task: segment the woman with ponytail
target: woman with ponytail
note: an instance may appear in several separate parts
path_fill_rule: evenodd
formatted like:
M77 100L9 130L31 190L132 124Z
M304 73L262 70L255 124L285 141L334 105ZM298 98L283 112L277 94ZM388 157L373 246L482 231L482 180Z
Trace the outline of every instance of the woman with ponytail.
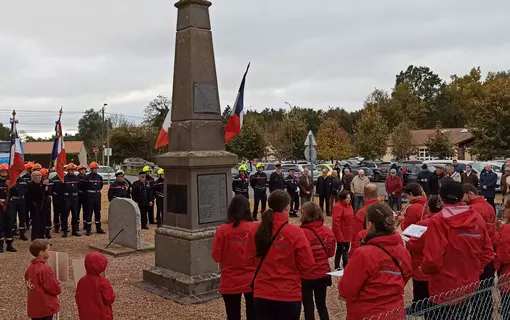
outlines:
M250 263L256 268L252 283L256 311L259 320L300 320L302 295L301 280L301 273L313 267L314 261L312 250L303 230L299 226L288 224L291 198L285 190L274 190L268 198L268 205L269 209L263 212L261 222L258 228L252 228L248 236L245 255L246 261Z
M402 244L401 236L395 232L395 223L393 211L387 205L380 203L371 205L367 209L367 234L360 242L360 246L353 254L348 264L344 270L344 274L339 283L339 295L345 299L347 304L347 320L359 320L378 316L395 309L400 308L400 314L395 314L395 319L400 316L405 318L404 309L404 288L412 273L411 256Z
M252 216L250 212L250 204L247 198L240 194L234 197L228 209L227 218L227 222L218 228L215 235L213 243L212 256L214 260L220 264L221 270L220 286L219 291L224 300L227 317L227 320L241 320L241 298L244 293L246 305L246 320L256 320L252 291L250 285L255 271L255 267L244 259L247 238L249 231L256 225L252 220Z

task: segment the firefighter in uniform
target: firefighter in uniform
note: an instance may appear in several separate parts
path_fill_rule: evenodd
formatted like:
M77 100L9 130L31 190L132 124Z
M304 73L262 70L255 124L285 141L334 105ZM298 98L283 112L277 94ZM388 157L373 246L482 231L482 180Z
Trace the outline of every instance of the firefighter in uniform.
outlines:
M43 168L40 170L42 177L42 183L44 186L44 197L42 205L41 210L43 217L45 232L45 239L51 239L51 229L52 225L51 214L52 192L52 189L54 185L52 181L48 179L49 171L48 169Z
M55 234L61 232L61 225L65 224L67 227L67 221L60 221L64 215L65 210L66 206L65 201L65 184L61 181L59 176L55 175L50 181L51 187L51 200L53 204L53 225Z
M77 231L81 230L80 229L79 227L80 223L80 211L83 218L83 222L86 212L86 204L87 202L86 193L84 190L84 185L86 173L86 167L81 164L77 167L79 180L78 185L78 197L79 201L78 210L78 224Z
M32 180L31 176L32 170L32 166L35 164L32 162L28 162L25 166L25 173L20 176L22 177L20 177L24 182L23 186L28 186L28 183ZM25 202L25 212L26 230L29 230L30 228L31 223L29 206L26 202L26 199ZM27 189L25 189L25 191L24 195L26 195Z
M105 231L101 227L101 191L103 187L103 180L101 176L97 173L99 167L96 162L92 162L89 166L91 172L85 176L84 187L84 191L86 192L87 202L86 214L84 218L85 222L86 235L89 236L93 233L91 232L92 226L92 215L94 212L94 216L96 228L96 232L99 234L105 234Z
M144 166L142 170L146 175L146 180L150 185L152 189L154 184L155 180L150 174L152 170L151 170L150 166ZM151 207L148 214L149 223L151 224L155 224L154 217L154 206L151 206Z
M259 203L261 203L261 210L263 213L266 209L267 197L266 187L267 181L267 175L264 171L264 166L261 162L256 165L257 172L250 176L250 184L254 191L254 203L253 220L256 221L259 219L257 217L258 213Z
M289 175L287 176L285 181L286 183L286 187L287 191L291 198L290 208L290 212L289 216L292 217L298 217L297 212L299 209L299 181L297 177L295 175L295 170L296 169L292 168L289 171Z
M132 199L138 204L140 211L141 215L141 219L142 229L149 229L147 225L148 221L148 214L149 216L153 206L153 199L154 199L152 187L149 181L147 181L146 172L143 171L139 173L139 179L133 183L132 195Z
M67 173L64 177L64 209L62 213L61 220L61 224L63 232L63 236L65 239L68 235L68 223L69 213L71 213L71 220L72 236L81 236L78 232L79 198L78 189L79 177L75 175L76 165L73 163L69 163L66 167Z
M250 180L246 173L247 171L247 167L245 164L241 164L238 169L238 175L234 175L232 183L232 188L235 194L236 195L240 194L249 199L249 180Z
M157 226L161 228L163 221L163 209L164 201L163 203L164 197L164 169L160 168L157 172L159 178L155 180L153 187L153 192L155 197L156 203L156 218Z
M8 209L9 201L9 192L8 181L7 179L9 167L7 164L4 163L0 165L0 253L3 253L4 249L4 240L6 244L6 251L11 252L18 252L12 245L13 241L13 232L12 227L13 225L12 216Z
M285 180L283 174L282 170L281 172L281 167L280 163L275 165L276 169L275 172L271 173L269 180L269 189L270 193L274 191L275 190L285 190L285 185L286 187Z
M51 193L50 184L53 184L43 175L47 174L47 169L41 169L40 172L33 172L31 176L32 180L28 183L27 188L26 203L31 213L32 221L32 225L31 240L42 239L46 238L51 239L50 230L51 232Z
M130 186L126 180L125 179L123 170L119 170L115 173L116 181L112 183L109 187L108 194L108 201L110 202L115 198L131 198L131 190Z
M17 180L15 185L11 187L10 192L10 196L8 208L14 223L13 228L13 235L19 235L19 238L24 241L27 241L28 239L25 235L26 228L27 224L26 215L27 217L27 211L25 201L25 196L27 192L27 183L24 178L20 176ZM16 217L18 217L19 225L19 234L18 231L18 225L16 222Z

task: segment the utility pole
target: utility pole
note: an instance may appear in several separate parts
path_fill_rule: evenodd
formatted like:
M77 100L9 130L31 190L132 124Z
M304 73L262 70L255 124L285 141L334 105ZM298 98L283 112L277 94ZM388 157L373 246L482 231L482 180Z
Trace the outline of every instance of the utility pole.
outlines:
M290 141L290 148L291 160L294 160L293 145L293 131L292 124L290 121L290 113L291 113L293 109L292 105L288 102L284 102L290 107L289 114L288 112L287 117L289 121Z
M110 169L109 171L110 165L110 155L111 157L110 148L110 132L109 123L107 123L107 137L106 144L108 152L107 157L107 169L108 185L110 185ZM106 103L105 106L107 105Z
M102 156L102 160L101 164L104 165L105 163L105 150L104 135L105 117L105 107L108 105L105 103L102 108L102 118L101 137L101 142L102 146L101 147L102 151L101 152Z

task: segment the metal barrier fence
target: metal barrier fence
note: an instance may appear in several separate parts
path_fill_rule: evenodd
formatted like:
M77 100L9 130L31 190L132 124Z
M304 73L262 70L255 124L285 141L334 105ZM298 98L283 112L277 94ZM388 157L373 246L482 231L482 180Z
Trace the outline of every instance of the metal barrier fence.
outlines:
M510 320L510 273L498 277L484 280L455 290L412 303L412 304L364 319L365 320L398 320L405 319L416 320L420 319L429 320Z

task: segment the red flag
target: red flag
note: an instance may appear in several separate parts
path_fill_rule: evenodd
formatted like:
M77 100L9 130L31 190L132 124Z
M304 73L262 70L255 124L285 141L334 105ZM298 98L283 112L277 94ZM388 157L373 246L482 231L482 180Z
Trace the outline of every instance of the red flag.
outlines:
M168 131L171 126L172 121L171 120L171 110L169 110L166 116L158 137L157 141L156 142L155 149L158 149L168 145L169 144L169 140Z

